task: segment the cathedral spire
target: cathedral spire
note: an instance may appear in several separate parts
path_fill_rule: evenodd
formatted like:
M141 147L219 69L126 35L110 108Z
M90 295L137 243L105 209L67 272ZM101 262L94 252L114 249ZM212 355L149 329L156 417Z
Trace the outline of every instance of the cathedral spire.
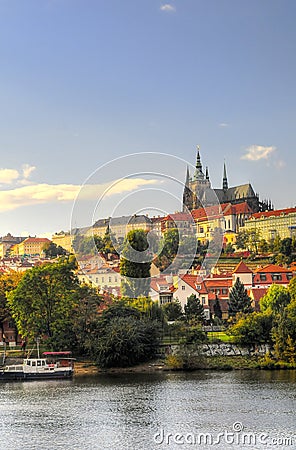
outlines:
M189 168L187 164L186 178L185 185L187 187L189 187L190 177L189 172Z
M201 146L197 145L197 153L196 168L198 171L202 171L202 166L201 162L200 153L199 151L200 147Z
M224 160L223 176L223 190L227 190L228 188L228 182L226 170L226 164Z
M196 168L195 172L194 177L195 180L199 180L204 179L204 174L202 170L202 166L201 162L200 153L199 151L200 147L201 146L197 145L197 155L196 164Z

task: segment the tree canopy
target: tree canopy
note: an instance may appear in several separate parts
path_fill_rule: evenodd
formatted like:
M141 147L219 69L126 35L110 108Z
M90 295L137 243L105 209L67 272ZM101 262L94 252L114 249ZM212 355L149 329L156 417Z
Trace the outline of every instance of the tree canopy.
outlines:
M144 253L149 247L147 240L147 236L144 230L140 229L136 230L131 230L127 235L124 241L123 246L120 263L120 273L122 278L121 287L122 296L132 298L136 298L140 296L148 297L150 288L150 273L151 261L147 260L146 254Z
M114 304L107 308L98 319L94 330L93 339L91 345L91 352L100 367L121 367L130 366L148 360L154 356L156 352L160 333L160 325L158 321L143 318L138 310L129 306L124 302L114 302Z
M187 303L184 307L185 316L187 321L197 322L202 323L205 319L205 315L203 306L200 301L200 300L195 294L191 294L187 299Z
M284 286L273 284L268 290L266 294L264 295L260 301L260 307L261 311L270 311L276 313L280 312L287 306L290 301L290 295L288 290Z
M43 335L53 338L57 336L63 337L72 330L71 319L73 310L78 301L79 282L77 278L74 274L72 265L66 262L60 262L53 264L48 264L37 267L27 271L15 289L8 294L8 304L20 334L24 337L34 338Z
M230 291L228 305L229 309L228 311L229 317L235 317L239 313L250 313L254 311L251 304L251 299L248 295L243 283L237 278L233 287Z

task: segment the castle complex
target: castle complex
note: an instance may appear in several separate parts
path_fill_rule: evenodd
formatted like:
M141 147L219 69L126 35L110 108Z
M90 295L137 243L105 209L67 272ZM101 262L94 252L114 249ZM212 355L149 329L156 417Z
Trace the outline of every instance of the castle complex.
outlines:
M225 162L223 173L222 188L212 188L207 167L204 175L200 156L199 147L198 145L197 150L196 168L193 176L190 176L189 169L187 168L186 178L183 196L183 208L184 212L187 210L191 211L198 208L203 207L226 203L237 204L246 202L254 213L262 211L268 211L273 209L272 205L270 201L260 201L251 184L247 183L229 188Z

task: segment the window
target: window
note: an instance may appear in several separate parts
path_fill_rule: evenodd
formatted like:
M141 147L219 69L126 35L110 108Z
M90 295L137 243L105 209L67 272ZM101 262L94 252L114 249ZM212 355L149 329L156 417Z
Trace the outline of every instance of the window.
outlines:
M36 361L32 361L32 366L36 366Z
M109 275L108 282L111 283L111 281L112 281L110 276Z
M185 290L185 286L183 284L182 286L182 290Z
M117 277L114 278L115 283L117 283Z
M104 281L104 277L102 277L102 284Z
M41 361L39 360L37 360L37 366L41 366Z
M260 281L266 281L266 274L260 274Z
M281 274L274 274L273 273L272 278L274 281L278 281L282 280L282 278Z
M226 295L227 293L227 289L225 288L222 289L222 294Z
M196 289L199 290L201 289L201 285L196 285Z
M206 301L204 296L200 299L202 300L202 304L205 305Z

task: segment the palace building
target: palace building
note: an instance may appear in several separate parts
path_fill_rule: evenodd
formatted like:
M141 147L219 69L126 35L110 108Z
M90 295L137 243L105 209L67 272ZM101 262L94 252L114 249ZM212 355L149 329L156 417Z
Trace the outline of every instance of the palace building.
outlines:
M204 174L198 145L197 150L196 168L193 175L190 175L188 167L187 169L186 178L183 196L183 208L184 212L200 208L219 204L230 203L234 205L246 202L253 212L268 211L273 209L272 205L270 201L260 201L259 196L254 190L250 183L229 187L225 162L224 164L222 186L221 188L212 188L207 166Z

